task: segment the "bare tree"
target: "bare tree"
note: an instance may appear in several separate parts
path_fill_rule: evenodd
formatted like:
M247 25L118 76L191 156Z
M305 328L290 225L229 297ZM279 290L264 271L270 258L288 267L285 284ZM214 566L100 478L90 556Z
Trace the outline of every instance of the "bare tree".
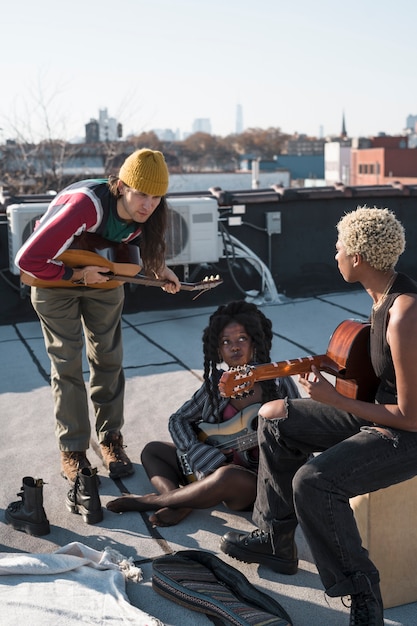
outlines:
M60 89L54 82L52 91L45 78L39 77L36 86L29 87L28 96L16 96L13 115L2 122L3 126L9 128L13 138L8 140L2 150L2 156L0 160L0 177L13 193L32 192L36 193L51 188L55 189L62 186L64 171L64 161L77 149L65 139L65 120L62 116L59 104Z

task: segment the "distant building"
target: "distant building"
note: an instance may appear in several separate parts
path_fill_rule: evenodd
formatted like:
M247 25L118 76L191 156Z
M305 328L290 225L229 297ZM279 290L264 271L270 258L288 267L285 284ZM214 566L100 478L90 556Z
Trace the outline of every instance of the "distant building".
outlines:
M101 109L99 112L99 119L91 119L90 122L85 125L86 139L86 143L92 143L116 141L122 137L122 125L114 118L109 118L107 109Z
M417 115L408 115L406 119L406 130L409 130L413 132L416 132L417 130L416 126L417 122Z
M236 122L235 133L238 134L242 134L243 132L243 111L242 106L241 104L237 104L236 109Z
M210 134L212 133L211 124L211 122L209 118L198 118L194 120L192 128L192 132L194 133L201 132L205 133Z
M337 183L342 183L346 185L350 184L350 169L351 147L351 142L332 141L325 144L324 151L324 177L327 185L334 185Z
M307 154L299 155L281 154L276 156L277 167L288 170L291 174L292 181L303 181L306 179L324 179L324 151L320 154Z
M156 135L160 141L179 141L180 139L180 134L179 129L175 132L171 129L153 129L153 131Z
M321 138L322 139L311 138L304 134L300 135L297 135L287 141L286 148L286 153L291 156L310 155L324 155L324 149L325 139Z
M99 122L95 119L91 119L85 126L85 140L87 144L94 144L99 142Z
M350 184L354 186L363 185L377 185L390 184L397 182L404 184L417 184L417 149L409 149L407 137L401 136L380 136L372 139L368 148L362 149L356 149L352 148L351 161Z
M273 160L259 160L259 172L285 172L289 174L291 181L303 181L306 179L324 179L324 155L293 155L281 154L276 156ZM252 161L256 160L251 155L245 155L240 162L240 170L249 171L252 169Z
M341 137L344 141L348 137L347 133L345 119L345 115L343 111L342 120L342 124Z
M412 149L416 149L417 147L417 134L415 131L408 136L408 148Z

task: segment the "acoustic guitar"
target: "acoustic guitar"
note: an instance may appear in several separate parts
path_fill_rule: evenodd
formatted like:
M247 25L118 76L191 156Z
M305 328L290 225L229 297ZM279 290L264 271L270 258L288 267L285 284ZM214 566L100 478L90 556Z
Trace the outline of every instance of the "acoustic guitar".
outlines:
M254 462L248 453L258 445L257 435L258 413L262 403L255 403L246 407L230 419L219 423L214 423L201 422L196 425L198 438L200 441L213 446L222 451L237 453L242 465L250 469L254 469ZM182 472L189 482L192 482L195 478L187 458L187 454L177 450L177 455Z
M86 286L91 288L110 289L127 282L147 286L162 287L170 281L147 277L139 273L142 269L139 249L136 245L112 242L92 233L87 233L75 238L72 246L57 257L58 261L71 268L79 268L91 265L95 265L103 268L105 275L111 277L106 283L90 283ZM27 285L45 288L62 287L76 287L81 285L68 280L49 281L39 279L21 271L21 282ZM191 291L206 291L222 284L223 280L218 276L209 276L198 282L180 282L180 290Z
M368 401L374 401L375 395L379 380L374 372L369 355L369 340L370 324L355 320L344 320L335 330L330 339L326 354L312 356L255 366L241 366L237 368L232 368L222 374L219 384L219 390L224 397L238 397L249 394L255 382L276 378L312 372L310 366L314 365L320 370L336 377L336 389L342 394L348 397Z

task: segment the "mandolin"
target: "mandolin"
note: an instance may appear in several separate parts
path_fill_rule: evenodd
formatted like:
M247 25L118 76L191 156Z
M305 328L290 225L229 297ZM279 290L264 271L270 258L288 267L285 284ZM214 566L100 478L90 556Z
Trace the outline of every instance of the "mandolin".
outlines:
M320 370L336 377L336 389L342 394L348 397L373 402L378 384L378 380L371 363L369 352L369 340L370 324L354 320L344 320L335 330L330 339L326 354L307 357L255 366L241 366L223 373L219 383L219 389L222 396L227 397L238 397L248 394L256 382L275 378L307 373L311 372L311 366L314 365Z
M78 268L93 265L100 266L111 279L104 283L91 283L85 286L92 288L109 289L127 282L140 285L162 287L170 281L154 278L138 273L142 270L139 249L136 245L123 243L114 243L90 232L87 236L83 235L75 241L74 246L66 250L55 259L72 268ZM60 287L77 287L81 285L68 280L47 281L36 278L22 271L21 276L21 282L27 285L45 288ZM223 280L218 276L209 276L198 282L180 282L180 290L191 291L206 291L222 284ZM79 247L86 245L86 249Z

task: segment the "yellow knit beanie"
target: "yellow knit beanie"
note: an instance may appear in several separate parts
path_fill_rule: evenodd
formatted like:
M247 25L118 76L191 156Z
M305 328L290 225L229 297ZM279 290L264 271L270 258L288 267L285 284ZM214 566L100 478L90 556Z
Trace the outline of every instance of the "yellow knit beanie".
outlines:
M119 172L119 179L123 181L126 185L134 189L153 196L163 196L167 193L169 181L168 169L162 152L144 148L136 151L127 158L122 165Z

